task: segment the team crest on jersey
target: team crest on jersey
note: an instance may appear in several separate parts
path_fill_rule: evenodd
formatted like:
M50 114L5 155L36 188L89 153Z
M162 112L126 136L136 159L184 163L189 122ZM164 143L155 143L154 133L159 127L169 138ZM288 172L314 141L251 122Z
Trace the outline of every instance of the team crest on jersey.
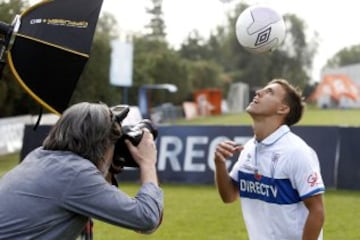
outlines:
M273 164L276 164L280 156L280 154L278 153L273 153L272 158L271 160Z
M313 172L315 173L310 174L307 179L308 184L312 187L313 187L318 184L319 184L319 176L317 172Z
M271 177L274 178L275 172L276 167L279 159L280 155L279 153L273 153L271 160L271 170L270 168L271 173Z

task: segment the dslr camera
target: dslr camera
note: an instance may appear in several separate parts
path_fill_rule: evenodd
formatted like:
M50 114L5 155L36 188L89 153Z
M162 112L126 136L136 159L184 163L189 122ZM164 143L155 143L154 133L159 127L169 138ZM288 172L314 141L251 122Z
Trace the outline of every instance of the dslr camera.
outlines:
M143 129L148 129L152 134L155 140L157 138L158 132L151 120L147 119L144 119L132 125L122 125L122 122L126 117L130 110L129 106L125 105L118 105L110 108L110 109L117 122L121 125L122 134L121 136L115 144L115 148L113 160L113 164L116 166L129 167L139 167L135 160L132 157L125 143L126 139L130 141L136 147L140 142L144 134Z

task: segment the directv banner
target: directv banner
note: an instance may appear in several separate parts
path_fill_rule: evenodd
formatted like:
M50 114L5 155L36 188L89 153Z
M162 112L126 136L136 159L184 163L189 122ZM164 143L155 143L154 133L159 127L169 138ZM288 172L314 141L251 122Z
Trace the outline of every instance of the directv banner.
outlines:
M341 127L340 132L341 143L339 155L339 160L337 163L337 171L336 176L337 174L336 188L343 189L356 190L360 190L360 163L359 159L360 153L359 143L360 135L360 128L352 127L342 128Z
M225 140L232 140L242 145L253 136L252 128L248 126L168 126L159 128L159 135L157 140L158 154L158 173L160 182L168 183L169 182L180 183L203 184L214 183L214 153L217 144ZM339 128L335 127L292 127L293 132L300 136L317 152L320 162L323 179L327 187L335 187L335 161L338 149L338 142ZM137 170L125 169L125 171L118 175L119 180L129 180L133 181L139 178ZM227 164L229 171L237 159L238 153L233 158L228 160Z
M197 183L212 183L214 178L214 154L217 144L225 140L232 140L240 144L247 142L252 136L252 130L248 127L220 127L198 126L191 126L189 127L162 127L160 130L160 136L157 142L158 150L158 171L160 180L166 182ZM237 154L234 158L227 161L227 165L229 169L237 158Z
M160 183L170 183L214 184L214 154L217 144L225 140L232 140L242 145L251 138L253 134L251 126L161 126L156 141L158 152L158 159L157 166ZM322 170L324 181L327 187L335 187L335 162L339 145L338 141L339 127L294 127L293 131L303 138L318 154ZM49 130L49 126L39 126L35 133L31 126L27 126L25 132L22 157L37 145L41 144L42 139ZM127 168L117 176L119 181L137 181L139 177L138 169L134 168ZM233 158L226 161L229 171L239 155L237 154Z

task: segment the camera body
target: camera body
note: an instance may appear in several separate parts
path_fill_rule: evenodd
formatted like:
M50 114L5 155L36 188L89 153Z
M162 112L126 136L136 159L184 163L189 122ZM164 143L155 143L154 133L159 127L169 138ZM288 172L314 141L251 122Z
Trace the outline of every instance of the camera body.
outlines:
M133 125L125 125L121 126L122 134L115 144L115 148L114 152L113 163L115 166L128 167L139 167L135 160L133 158L125 143L125 140L129 140L136 147L140 142L144 134L143 130L147 128L156 140L158 132L151 120L147 119L144 119ZM129 107L120 105L111 108L111 110L116 119L120 123L125 118L129 111Z

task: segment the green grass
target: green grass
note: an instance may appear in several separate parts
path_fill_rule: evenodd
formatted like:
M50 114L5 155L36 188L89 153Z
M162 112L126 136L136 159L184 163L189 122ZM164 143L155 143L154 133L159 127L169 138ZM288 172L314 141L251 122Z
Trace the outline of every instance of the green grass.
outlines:
M222 203L213 185L181 185L163 184L163 188L165 195L165 210L163 223L157 231L150 235L142 235L130 230L120 228L95 220L94 229L94 240L100 240L124 239L145 240L213 240L248 239L241 214L239 203L227 205ZM360 211L360 191L327 190L325 197L326 217L324 229L324 240L351 240L360 239L360 219L358 215ZM309 107L298 125L327 125L360 126L360 110L321 110ZM194 119L190 121L180 120L173 123L180 125L251 125L251 118L245 113L229 114L219 116L213 116ZM0 157L0 177L19 162L19 153L8 155ZM140 186L134 183L120 183L121 189L133 197Z
M213 185L184 185L164 184L162 187L165 194L165 210L163 223L157 231L150 235L144 235L136 233L133 231L120 228L95 220L94 229L94 240L100 240L126 239L141 240L223 240L238 239L243 240L247 239L246 231L242 218L239 202L227 205L222 203ZM326 219L324 229L325 240L351 240L360 239L360 219L358 215L360 212L360 191L328 190L325 195ZM19 157L17 153L0 157L0 176L13 167L17 165ZM137 183L120 183L120 188L131 196L134 196L139 187Z
M211 240L248 239L242 218L239 202L227 205L223 204L217 194L216 189L212 186L194 186L172 185L163 186L165 193L165 212L163 224L156 232L151 235L142 235L129 230L114 227L104 223L96 221L94 227L95 239L100 240L115 239L128 239L141 240L145 239L154 240L181 240L185 239L196 240ZM326 219L324 227L324 239L331 240L351 240L360 239L360 219L356 216L360 211L360 192L350 191L328 190L325 195ZM133 194L138 188L138 186L131 184L126 184L121 188L126 192Z
M9 170L15 166L16 166L19 161L19 157L20 158L18 153L14 153L14 154L3 155L2 157L0 154L0 177L2 176Z
M163 188L165 195L165 209L163 223L157 231L151 235L141 235L131 230L127 230L119 228L115 228L107 224L96 221L94 227L95 239L115 239L114 236L120 236L116 239L154 239L158 240L195 239L193 240L202 239L212 240L219 239L244 239L245 228L240 215L241 213L239 204L226 205L222 204L214 186L202 186L196 185L192 186L186 185L173 185L165 184ZM133 196L140 186L125 182L121 189Z
M307 126L311 125L334 126L332 125L351 126L360 126L360 109L331 109L325 110L309 107L305 111L303 116L301 120L297 125L302 125ZM201 117L189 120L182 119L174 122L174 124L183 125L251 125L252 121L250 117L245 111L241 113L233 114L226 114L222 115L205 117Z

